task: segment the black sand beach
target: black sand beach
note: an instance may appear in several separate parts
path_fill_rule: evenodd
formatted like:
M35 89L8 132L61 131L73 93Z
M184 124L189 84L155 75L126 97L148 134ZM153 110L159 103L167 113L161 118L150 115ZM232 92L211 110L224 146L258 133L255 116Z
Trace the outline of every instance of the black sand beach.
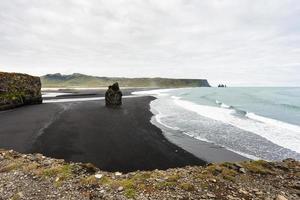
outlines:
M16 109L0 112L0 148L12 149L24 153L41 153L47 156L65 159L69 161L90 162L96 165L103 170L124 172L138 170L164 169L192 165L201 165L211 162L236 161L246 160L247 158L221 147L205 142L200 141L182 134L171 132L162 132L158 127L163 128L153 120L154 125L149 121L153 115L149 110L149 103L155 98L150 96L142 97L124 98L122 107L117 109L107 108L104 104L104 100L95 100L91 101L87 98L100 97L104 97L104 90L98 90L58 91L61 92L71 92L70 95L45 98L44 102L52 102L39 105L21 107ZM131 94L134 89L125 89L122 93L126 96ZM73 102L55 102L55 99L60 100L67 99L76 100ZM77 102L76 98L82 100ZM82 99L89 100L84 102Z
M155 98L151 97L138 97L136 98L124 99L122 108L116 109L112 109L104 107L104 101L97 101L45 104L33 106L28 106L0 113L1 126L0 135L0 148L14 149L14 150L26 153L38 152L50 157L63 158L67 160L93 163L103 170L114 171L127 171L157 169L164 169L189 165L202 165L206 163L177 146L167 141L161 133L160 129L150 123L150 119L152 115L149 109L149 102Z
M44 100L63 99L68 98L68 99L75 98L85 98L104 97L105 95L105 91L106 93L107 88L104 88L100 89L61 89L55 90L55 92L64 93L66 94L59 95L55 97L43 97ZM127 96L132 94L131 93L136 91L151 90L156 88L122 88L122 92L123 96ZM50 89L46 90L43 90L43 93L50 93L54 91L52 90L48 90Z

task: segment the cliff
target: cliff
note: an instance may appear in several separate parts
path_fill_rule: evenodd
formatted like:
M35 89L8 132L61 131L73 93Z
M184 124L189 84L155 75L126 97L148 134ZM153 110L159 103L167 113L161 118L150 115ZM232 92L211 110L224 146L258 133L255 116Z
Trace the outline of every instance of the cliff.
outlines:
M42 103L41 88L41 83L40 78L24 74L14 73L10 73L0 72L0 110L3 110L13 108L24 105L31 104L35 104Z
M90 76L82 74L63 75L58 73L59 74L49 74L41 77L43 87L106 87L112 83L117 82L124 87L142 87L163 88L186 87L211 87L206 79L181 79L159 78L126 78L118 77L120 78L112 77L102 77Z
M228 163L212 164L202 167L191 167L177 168L165 170L143 171L132 172L125 174L117 172L114 173L102 171L90 164L80 163L69 163L62 160L49 158L39 154L21 154L11 150L0 150L0 199L78 199L116 199L120 200L133 199L149 200L166 199L179 199L184 200L195 199L242 200L254 199L273 200L297 200L300 196L300 162L290 159L276 162L258 161L247 161L236 163Z

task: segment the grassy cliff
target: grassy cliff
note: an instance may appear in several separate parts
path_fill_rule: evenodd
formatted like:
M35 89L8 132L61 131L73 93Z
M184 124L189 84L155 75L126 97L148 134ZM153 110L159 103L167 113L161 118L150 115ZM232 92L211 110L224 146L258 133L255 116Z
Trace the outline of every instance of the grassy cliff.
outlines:
M179 79L157 78L138 78L106 77L101 77L91 76L80 74L65 75L57 74L49 74L41 77L42 85L44 87L106 87L111 84L115 82L119 82L122 87L156 87L162 88L179 87L209 87L210 85L206 79Z
M0 72L0 110L3 110L23 105L40 103L42 102L41 91L41 85L40 78L38 77L31 76L26 74L14 73L10 73Z

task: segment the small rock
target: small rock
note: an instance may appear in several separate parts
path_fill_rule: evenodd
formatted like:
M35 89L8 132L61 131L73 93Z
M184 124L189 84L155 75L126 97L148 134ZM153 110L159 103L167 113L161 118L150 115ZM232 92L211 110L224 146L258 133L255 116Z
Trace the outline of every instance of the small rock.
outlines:
M123 174L119 172L117 172L116 171L115 176L121 176Z
M124 189L121 185L118 189L119 192L123 191Z
M213 179L210 179L211 182L216 183L217 181L218 180L211 178Z
M249 194L248 192L242 189L239 189L239 192L246 195Z
M231 195L227 195L227 199L232 200L239 200L241 198L234 197Z
M103 193L101 194L105 193L105 190L101 190L100 193Z
M277 195L276 198L276 200L289 200L287 198L281 195Z
M21 192L17 193L17 194L19 198L23 198L24 196L22 192Z
M95 174L95 178L100 179L104 176L101 174Z
M230 195L227 195L227 198L231 200L231 199L235 199L236 198Z
M210 198L215 198L217 196L211 193L207 193L207 196Z
M246 172L245 168L239 168L239 171L242 173L246 173Z

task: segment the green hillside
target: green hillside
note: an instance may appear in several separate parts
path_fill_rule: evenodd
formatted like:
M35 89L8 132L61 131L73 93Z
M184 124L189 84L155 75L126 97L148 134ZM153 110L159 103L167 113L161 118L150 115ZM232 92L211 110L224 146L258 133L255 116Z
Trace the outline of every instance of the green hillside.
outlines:
M119 82L122 87L157 87L161 88L188 87L211 87L206 79L179 79L157 78L131 78L109 77L102 77L90 76L76 73L71 75L53 74L49 74L41 77L42 87L105 87L115 82Z

